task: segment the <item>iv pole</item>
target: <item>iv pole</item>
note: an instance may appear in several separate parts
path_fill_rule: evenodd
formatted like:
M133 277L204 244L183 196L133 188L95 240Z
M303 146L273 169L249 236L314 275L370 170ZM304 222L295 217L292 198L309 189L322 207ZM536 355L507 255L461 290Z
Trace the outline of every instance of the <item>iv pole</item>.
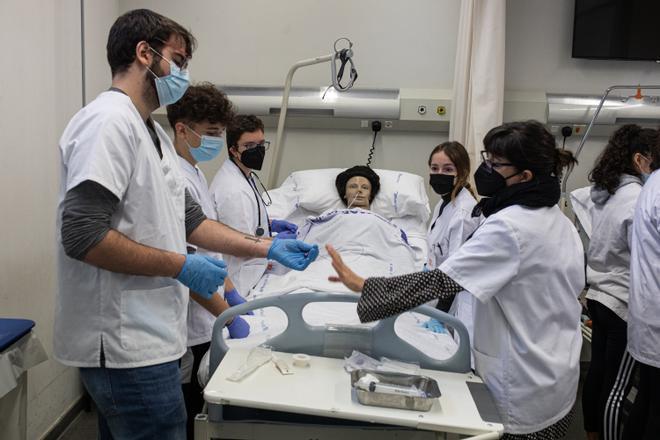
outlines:
M660 85L615 85L607 88L604 93L589 123L574 155L577 160L581 152L600 112L607 98L612 91L617 90L626 90L637 89L641 91L642 89L653 90L660 90ZM561 193L563 198L563 206L567 208L569 199L566 193L567 182L572 172L572 169L568 169L562 181Z
M300 61L291 66L286 77L278 123L277 134L276 141L272 149L273 159L270 166L268 182L269 188L273 188L276 182L275 177L281 161L282 151L282 142L290 92L294 73L301 67L313 65L328 62L333 62L333 81L331 87L335 88L338 92L344 92L352 87L354 80L352 77L350 83L344 88L338 85L338 80L334 74L335 69L334 62L339 53L336 49L336 43L342 39L346 39L349 43L349 48L345 49L352 68L352 42L346 38L340 38L335 41L335 52L327 55Z

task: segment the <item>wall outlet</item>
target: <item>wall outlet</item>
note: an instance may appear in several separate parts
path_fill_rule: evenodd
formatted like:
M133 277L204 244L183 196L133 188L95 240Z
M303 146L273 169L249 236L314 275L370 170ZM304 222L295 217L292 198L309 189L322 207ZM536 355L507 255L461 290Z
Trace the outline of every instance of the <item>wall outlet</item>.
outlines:
M584 124L574 124L573 127L573 133L577 135L582 135L586 129L586 125Z

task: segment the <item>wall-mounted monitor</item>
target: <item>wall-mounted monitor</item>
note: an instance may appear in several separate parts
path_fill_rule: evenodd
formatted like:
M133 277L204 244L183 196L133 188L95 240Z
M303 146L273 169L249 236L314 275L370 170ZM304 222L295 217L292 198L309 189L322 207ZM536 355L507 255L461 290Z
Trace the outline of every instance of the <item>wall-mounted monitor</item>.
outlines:
M575 0L572 57L577 58L637 60L660 61L660 0Z

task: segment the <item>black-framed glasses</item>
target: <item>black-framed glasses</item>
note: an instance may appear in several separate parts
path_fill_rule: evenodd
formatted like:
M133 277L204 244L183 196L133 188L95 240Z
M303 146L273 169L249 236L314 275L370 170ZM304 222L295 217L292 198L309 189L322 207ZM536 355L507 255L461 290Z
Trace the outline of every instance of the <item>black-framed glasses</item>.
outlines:
M507 166L514 166L514 164L506 162L495 162L490 159L489 160L488 153L484 150L483 150L479 153L481 153L482 160L484 164L485 164L489 171L496 170L502 167Z
M266 151L268 150L270 145L270 141L265 141L261 143L252 142L248 142L242 146L247 150L251 150L258 147L263 147L265 152Z

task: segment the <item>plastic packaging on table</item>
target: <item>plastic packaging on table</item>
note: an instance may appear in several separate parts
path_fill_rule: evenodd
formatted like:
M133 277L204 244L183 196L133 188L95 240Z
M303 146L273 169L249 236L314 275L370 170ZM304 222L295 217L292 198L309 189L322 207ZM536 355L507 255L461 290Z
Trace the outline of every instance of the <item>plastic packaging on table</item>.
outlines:
M244 364L236 371L226 379L231 381L238 382L251 374L263 365L271 361L273 357L272 350L268 347L257 346L251 350Z
M419 364L400 361L382 357L378 360L371 357L358 351L354 350L349 358L345 358L344 368L349 373L359 369L368 370L387 372L393 372L411 375L419 374L420 368Z

